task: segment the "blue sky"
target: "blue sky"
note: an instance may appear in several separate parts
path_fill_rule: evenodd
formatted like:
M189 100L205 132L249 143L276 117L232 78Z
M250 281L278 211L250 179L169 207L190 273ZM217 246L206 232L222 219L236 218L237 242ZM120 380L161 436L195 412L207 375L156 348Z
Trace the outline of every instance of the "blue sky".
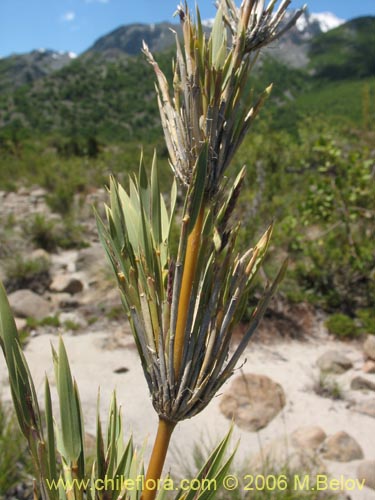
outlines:
M172 14L175 10L178 0L0 0L0 56L6 56L12 53L21 53L40 48L47 48L63 51L71 51L79 54L86 49L99 37L111 31L121 25L136 22L150 23L165 20L173 21ZM311 12L318 12L329 11L344 19L349 19L363 15L375 15L375 0L363 0L354 2L349 0L311 0L308 4ZM212 0L198 0L203 19L213 17L215 10ZM291 7L298 7L303 4L303 0L294 0Z

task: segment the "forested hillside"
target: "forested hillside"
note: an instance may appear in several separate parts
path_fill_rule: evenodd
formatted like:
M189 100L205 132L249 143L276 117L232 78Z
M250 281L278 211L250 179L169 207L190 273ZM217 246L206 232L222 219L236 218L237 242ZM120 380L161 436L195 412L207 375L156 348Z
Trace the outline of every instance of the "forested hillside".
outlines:
M282 258L287 252L290 256L289 272L280 292L289 301L307 301L331 313L343 313L341 320L353 324L353 331L375 330L375 251L373 238L375 227L375 17L356 19L325 33L309 34L309 42L298 42L307 55L307 64L294 68L273 56L270 50L262 57L247 86L256 97L270 82L274 83L273 92L245 142L233 167L238 170L244 162L248 167L246 185L241 196L242 242L253 240L273 218L277 222L272 252ZM162 170L162 181L167 188L170 176L154 90L154 75L142 54L134 55L134 45L139 41L131 38L131 30L121 30L102 38L86 53L57 69L48 69L42 74L30 70L28 80L18 79L16 88L9 86L9 72L17 73L17 65L0 60L0 190L14 190L24 183L39 185L48 189L51 206L66 217L72 217L72 201L76 192L85 193L103 185L112 171L123 178L125 173L137 169L142 143L148 162L156 145ZM170 50L156 39L149 39L161 51L154 54L171 79ZM121 43L128 47L127 52L113 46ZM18 58L19 69L25 76L25 69ZM265 267L266 276L274 271Z

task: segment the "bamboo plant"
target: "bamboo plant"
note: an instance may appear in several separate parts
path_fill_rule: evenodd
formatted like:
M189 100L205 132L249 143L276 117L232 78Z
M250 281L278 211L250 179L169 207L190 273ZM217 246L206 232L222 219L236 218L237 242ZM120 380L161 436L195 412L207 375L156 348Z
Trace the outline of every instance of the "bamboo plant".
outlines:
M105 222L97 216L99 235L115 274L126 313L130 323L155 410L159 417L159 425L146 476L141 488L131 490L128 483L109 482L119 477L135 480L143 474L142 451L135 451L131 438L124 443L121 413L114 393L109 411L107 431L103 433L98 400L96 450L91 472L87 472L84 425L77 385L71 373L67 354L61 338L57 351L52 351L60 413L59 418L54 418L49 381L46 377L44 412L42 414L31 374L21 348L17 331L4 289L0 284L0 344L8 367L11 392L21 430L28 441L36 472L35 499L52 500L100 500L165 498L165 491L156 492L155 483L161 476L171 436L176 424L202 411L233 372L285 271L285 262L274 280L268 285L252 313L248 328L238 345L231 346L232 332L247 306L252 285L266 255L272 232L272 225L267 229L257 244L241 254L235 250L239 226L232 217L246 172L245 166L232 181L224 176L225 172L271 90L271 85L256 99L249 87L249 75L261 49L276 39L294 23L303 10L297 11L286 23L284 17L290 0L283 0L275 12L276 0L271 0L267 6L260 0L244 0L239 8L230 0L220 0L211 34L207 37L203 29L198 9L194 21L186 4L176 10L182 25L182 44L177 37L173 81L170 85L146 45L142 49L155 70L157 95L162 125L174 179L169 196L161 195L156 154L153 159L150 178L141 157L138 176L130 178L127 190L111 177ZM197 477L215 479L220 484L232 458L224 459L230 432L213 452ZM176 498L187 500L212 498L215 492L178 491ZM172 227L181 227L177 254L171 251ZM106 479L111 487L98 490L94 485ZM177 207L178 192L184 201Z
M206 39L198 9L194 21L186 5L177 7L183 34L182 47L176 35L176 59L174 63L173 84L169 83L145 43L142 49L156 73L158 104L171 167L175 177L168 203L160 192L157 161L155 156L149 180L141 158L138 177L130 178L128 192L113 178L109 187L110 202L106 209L107 223L98 218L99 235L115 273L125 309L131 325L154 406L159 418L159 425L148 469L143 500L152 500L156 493L148 484L153 484L161 475L171 436L176 424L201 412L233 372L284 273L286 264L282 266L273 283L269 285L253 311L247 331L231 353L230 344L233 328L240 320L247 305L251 286L266 254L272 232L272 226L268 228L258 243L242 254L235 253L235 242L240 227L231 220L245 175L244 167L232 182L223 175L271 90L271 85L256 99L248 89L249 75L261 48L272 42L295 22L302 10L281 27L289 1L283 1L276 12L274 0L265 8L264 1L244 0L238 9L231 0L221 0L217 5L217 13L210 36ZM180 222L180 235L177 255L170 253L171 226L174 222L177 189L176 182L183 193L184 201Z

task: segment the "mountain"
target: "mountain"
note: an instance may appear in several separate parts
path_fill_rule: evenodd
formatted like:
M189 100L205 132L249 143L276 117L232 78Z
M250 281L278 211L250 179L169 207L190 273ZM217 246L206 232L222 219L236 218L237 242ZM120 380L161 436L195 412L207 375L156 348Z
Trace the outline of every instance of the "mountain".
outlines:
M74 60L68 55L63 56L51 51L35 51L29 54L0 60L0 136L31 135L63 136L67 138L85 138L96 137L104 141L133 141L146 137L152 141L161 135L154 89L154 77L152 69L139 52L141 39L145 39L154 53L169 47L174 36L170 29L173 25L163 23L155 26L135 25L122 27L101 38L86 52ZM369 17L356 19L322 33L323 20L305 13L299 23L283 38L265 52L250 83L257 94L271 82L275 83L271 101L268 105L274 125L278 121L281 127L287 122L294 128L298 122L299 110L315 109L319 102L325 103L321 111L329 114L334 108L336 115L343 113L357 121L361 113L361 100L354 97L344 79L350 79L352 83L374 75L375 47L375 17ZM170 51L161 51L156 56L163 70L171 77ZM333 87L339 79L340 83L340 98ZM324 22L326 27L333 20L326 16ZM328 87L330 91L329 96L320 94ZM369 82L370 102L373 83ZM335 96L335 108L330 97Z
M137 55L141 52L143 39L147 44L152 52L161 52L173 46L175 41L175 31L180 37L181 33L181 29L180 25L165 22L156 24L134 24L122 26L100 38L86 51L86 54L100 53L113 58L121 54L132 56Z
M87 50L85 54L99 53L104 54L107 58L114 59L120 55L126 55L130 56L140 54L143 39L146 42L152 52L161 52L173 46L175 41L175 31L180 37L181 29L179 24L164 23L155 24L134 24L120 27L100 38ZM308 62L308 54L310 42L314 36L340 25L345 21L330 13L311 14L306 10L299 19L295 27L285 34L280 41L276 41L268 51L270 55L295 68L307 66ZM203 24L207 33L211 29L213 20L204 20ZM285 18L286 23L293 14L292 10Z
M321 13L315 14L305 10L297 21L295 26L291 29L278 40L277 40L264 52L275 59L284 63L293 68L302 68L307 66L309 61L309 53L312 40L321 33L324 33L335 27L340 25L345 22L331 13ZM293 10L285 18L285 24L293 16Z
M308 31L309 33L314 35L320 32L324 33L333 29L345 23L345 20L336 16L336 15L330 12L314 13L310 13L307 9L303 14L297 21L296 26L298 30L302 33Z
M375 75L375 16L356 18L332 30L317 36L312 40L309 54L310 56L310 67L316 76L322 78L335 79L362 78Z
M324 33L341 25L347 22L343 19L338 17L334 14L330 12L324 12L320 13L311 13L309 16L311 22L316 22L319 24L320 30Z
M61 69L29 84L21 86L10 93L0 94L0 127L9 134L13 135L21 130L26 133L60 134L66 137L100 137L104 140L119 140L128 141L136 139L146 132L151 136L155 136L155 129L160 133L157 107L154 90L153 70L143 56L121 56L113 60L100 53L90 53L76 59ZM158 58L163 69L170 72L170 59L169 54L160 54Z
M156 53L164 51L173 46L175 41L175 31L180 37L181 33L181 25L164 22L156 24L133 24L120 27L98 39L81 57L86 58L95 54L100 54L109 61L115 61L122 57L134 56L140 53L143 40L147 43L152 52ZM35 81L63 68L75 58L75 54L58 52L51 50L39 49L26 54L9 56L0 60L0 94L26 84L31 84ZM299 68L308 65L308 52L312 38L318 34L338 25L343 22L331 13L311 14L306 11L299 19L296 26L286 34L280 41L276 41L266 53L292 67ZM209 20L204 22L206 31L209 32L212 22Z
M52 50L40 49L25 54L17 55L12 55L8 57L0 59L0 93L25 84L29 84L64 67L77 57L74 53L68 52L57 52Z

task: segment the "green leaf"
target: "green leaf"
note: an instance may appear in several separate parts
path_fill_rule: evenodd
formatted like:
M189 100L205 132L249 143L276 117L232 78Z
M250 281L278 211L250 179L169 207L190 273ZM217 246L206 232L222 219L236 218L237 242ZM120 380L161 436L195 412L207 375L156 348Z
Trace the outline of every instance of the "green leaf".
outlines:
M96 440L96 455L98 474L98 478L104 479L106 472L106 467L104 447L104 442L103 438L102 427L100 417L100 391L98 391L97 405Z
M118 437L118 413L117 400L115 390L112 395L112 397L108 418L107 439L107 458L106 456L107 469L106 474L107 472L108 477L113 477L114 471L117 461L117 449L116 445Z
M224 461L227 450L233 430L233 426L231 426L227 434L224 438L214 450L195 478L202 482L203 479L215 481L217 488L213 488L209 490L196 492L196 490L180 491L177 495L176 499L191 500L208 500L217 494L217 490L224 478L234 457L236 450L236 448L225 462Z
M222 11L220 7L217 11L212 30L211 34L212 46L212 64L214 68L218 70L223 68L225 63L226 57L226 47L227 43L226 38L226 30L224 25Z
M37 396L29 368L19 343L18 334L14 319L5 290L0 281L0 344L4 354L8 369L12 397L18 421L21 429L28 441L30 448L35 460L39 463L40 456L38 450L41 441L43 443L43 432ZM30 431L34 428L34 432Z
M114 478L122 477L129 478L130 471L134 450L133 445L132 438L130 438L120 459L118 462L117 468L114 475ZM120 491L116 492L113 492L113 500L117 499L120 493Z
M82 451L81 438L81 434L82 424L80 420L80 414L77 402L67 354L61 337L60 336L57 368L58 374L57 386L60 406L62 447L61 452L68 462L76 464Z
M141 200L145 210L148 215L150 214L150 192L148 178L144 164L143 150L142 149L140 161L138 180L139 186L139 192Z
M130 243L133 249L134 253L138 253L140 242L140 206L138 202L134 205L132 200L126 192L121 185L118 185L118 190L122 208L123 213L126 214L125 220L126 228L126 232Z
M18 334L13 315L11 311L7 296L4 287L0 281L0 344L3 350L8 367L11 384L16 378L16 368L13 356L13 352L18 342Z
M53 418L51 396L49 383L47 376L45 379L45 413L47 436L47 461L49 469L48 472L48 476L49 480L57 480L58 476L56 466L56 449L55 445L54 424Z
M74 389L74 393L77 407L79 415L80 439L81 447L81 452L78 461L78 468L79 478L83 479L85 476L85 459L84 438L85 434L84 427L84 422L79 393L77 384L75 379L73 383Z
M174 215L177 197L177 185L176 178L174 178L171 191L170 216L170 218L171 222Z
M160 200L161 195L160 192L160 187L159 182L157 161L156 154L155 150L152 164L151 177L151 183L152 217L151 216L153 235L157 246L161 245L162 239L161 211Z

